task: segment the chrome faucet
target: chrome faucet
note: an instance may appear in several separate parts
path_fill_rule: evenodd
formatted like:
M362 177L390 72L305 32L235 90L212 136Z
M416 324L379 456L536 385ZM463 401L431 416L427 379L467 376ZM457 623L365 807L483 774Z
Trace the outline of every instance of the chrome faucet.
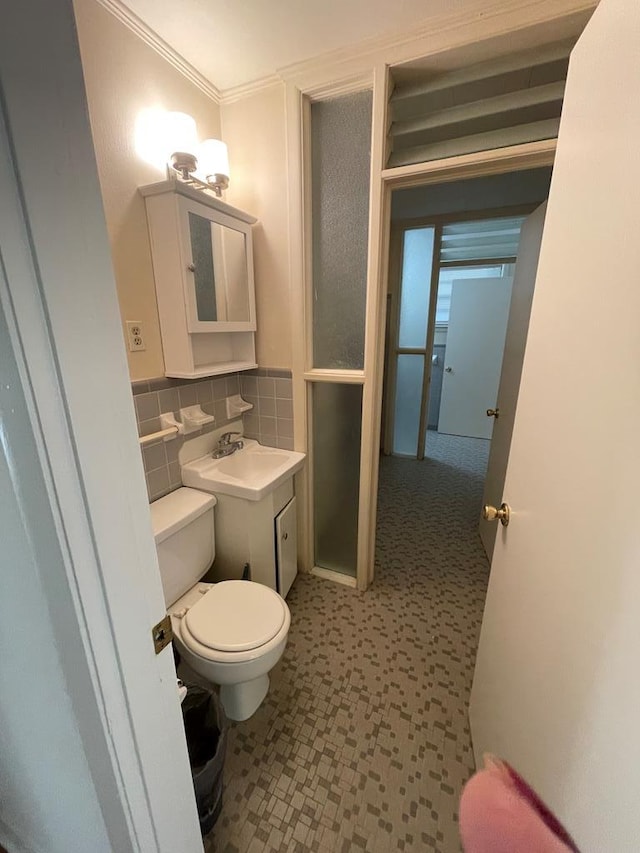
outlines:
M226 432L221 435L219 439L217 448L212 453L212 457L216 459L228 456L245 447L242 438L242 433L236 432ZM240 436L240 439L232 440L233 436Z

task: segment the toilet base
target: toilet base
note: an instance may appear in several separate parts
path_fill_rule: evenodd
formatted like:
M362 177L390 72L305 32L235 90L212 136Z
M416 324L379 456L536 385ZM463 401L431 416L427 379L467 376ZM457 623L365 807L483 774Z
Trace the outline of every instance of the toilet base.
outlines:
M267 694L269 687L269 675L265 674L255 679L237 684L223 684L220 688L220 697L226 716L230 719L236 721L243 721L249 719L258 708Z

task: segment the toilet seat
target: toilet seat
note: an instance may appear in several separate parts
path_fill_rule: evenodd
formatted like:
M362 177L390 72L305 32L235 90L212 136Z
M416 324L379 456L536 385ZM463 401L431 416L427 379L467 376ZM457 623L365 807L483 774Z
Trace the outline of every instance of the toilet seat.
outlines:
M290 622L290 614L285 602L275 591L263 585L245 581L224 581L215 584L191 606L180 620L179 632L182 642L195 654L212 661L235 663L251 660L266 654L286 637Z

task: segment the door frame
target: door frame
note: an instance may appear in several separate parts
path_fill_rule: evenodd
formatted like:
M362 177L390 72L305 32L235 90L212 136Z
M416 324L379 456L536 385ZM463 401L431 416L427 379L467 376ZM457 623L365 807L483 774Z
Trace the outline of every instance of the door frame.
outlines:
M52 517L64 566L53 590L49 561L39 565L61 664L87 762L114 849L125 851L203 851L171 648L155 654L151 628L166 612L152 531L108 238L97 172L72 5L66 0L30 0L13 5L0 35L0 186L2 276L0 293L29 414L23 427L33 433ZM30 472L14 471L15 497L29 509Z
M369 267L365 348L365 395L363 410L361 468L368 472L366 483L361 483L361 525L359 529L358 565L367 581L363 589L373 580L374 568L380 446L386 310L389 279L389 247L391 227L391 194L396 190L552 166L555 154L556 140L550 139L390 169L380 168L376 180L372 177L369 252ZM374 110L383 98L382 89L374 87Z
M439 258L443 226L450 223L467 222L530 214L537 205L529 203L470 211L394 220L390 223L389 272L387 280L389 284L390 337L393 342L385 353L384 360L386 375L383 380L388 399L381 430L385 455L392 452L395 417L395 404L389 405L395 398L397 366L397 357L401 354L423 354L423 348L399 347L400 300L403 257L403 235L408 230L430 227L434 227L434 248L430 281L430 294L425 349L425 367L423 375L422 396L418 435L417 460L423 460L425 454L429 389L431 377L431 362L427 356L433 349L436 329L435 318L439 272L444 268L515 263L515 258L491 258L467 261L441 262Z
M300 498L298 518L298 560L302 570L353 587L365 589L368 581L363 577L359 549L356 578L315 565L314 529L313 458L312 413L312 389L316 382L363 385L363 409L366 390L365 370L339 370L314 368L312 347L313 335L311 302L312 273L311 192L311 150L310 127L311 103L349 94L375 89L377 76L368 72L335 84L324 84L303 90L291 82L286 85L287 152L289 171L289 201L291 232L289 262L292 280L298 275L303 285L292 291L293 393L294 417L294 448L307 454L307 464L296 480L296 492ZM376 146L382 145L382 123L385 117L376 112L374 107L371 136L373 166ZM359 530L362 522L361 507L358 517ZM362 468L359 488L362 489Z

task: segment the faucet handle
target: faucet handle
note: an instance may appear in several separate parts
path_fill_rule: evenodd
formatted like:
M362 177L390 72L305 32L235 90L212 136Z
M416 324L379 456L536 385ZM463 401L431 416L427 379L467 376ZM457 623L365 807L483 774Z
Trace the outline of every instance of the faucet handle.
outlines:
M243 434L240 432L235 432L226 432L221 435L219 439L219 445L223 446L230 444L233 436L238 436L242 437Z

